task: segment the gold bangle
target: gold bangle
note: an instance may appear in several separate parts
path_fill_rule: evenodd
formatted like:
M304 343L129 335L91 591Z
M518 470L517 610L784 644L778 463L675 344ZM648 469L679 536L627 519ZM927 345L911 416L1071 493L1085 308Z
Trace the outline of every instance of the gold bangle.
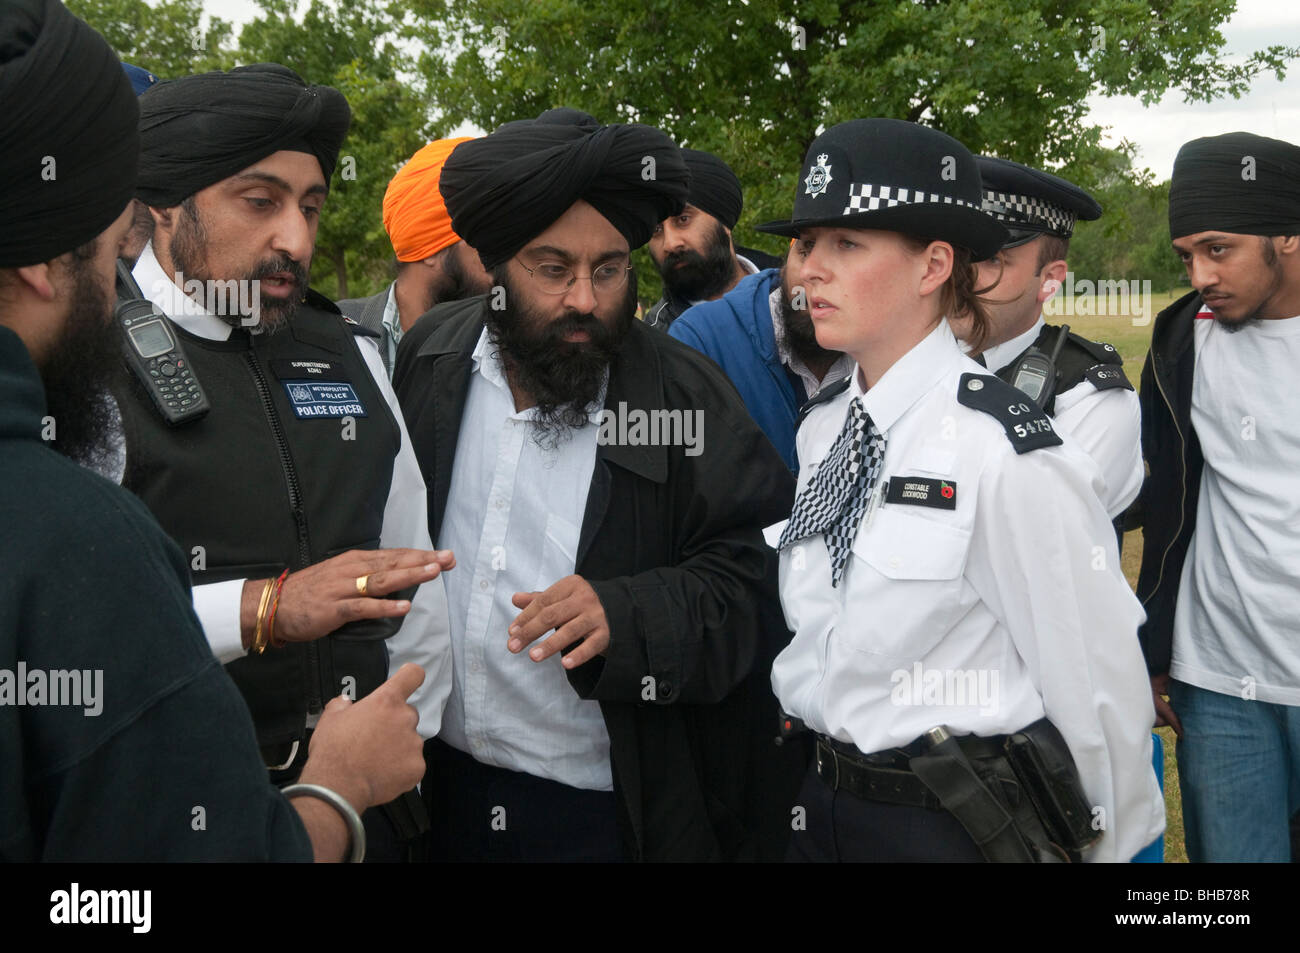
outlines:
M260 656L265 651L266 643L263 631L264 617L275 583L275 579L267 579L259 605L254 637L251 650Z

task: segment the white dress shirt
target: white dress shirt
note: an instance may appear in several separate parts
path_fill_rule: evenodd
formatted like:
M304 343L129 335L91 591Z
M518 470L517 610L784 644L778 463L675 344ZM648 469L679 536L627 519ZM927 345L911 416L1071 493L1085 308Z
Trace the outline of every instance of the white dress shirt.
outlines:
M1121 573L1113 529L1097 498L1097 468L1072 442L1018 454L995 417L957 402L962 373L988 374L962 353L946 322L942 322L865 393L857 370L847 391L813 410L797 434L801 493L843 427L849 403L856 396L887 440L878 490L856 534L844 576L833 589L829 554L822 535L804 538L780 553L781 599L794 639L775 661L771 682L783 708L815 729L870 753L908 744L938 724L957 734L992 735L1016 731L1046 715L1063 734L1107 835L1087 856L1092 860L1129 860L1164 829L1163 801L1151 766L1152 698L1136 632L1145 615ZM955 490L953 510L882 501L884 483L911 476L943 480Z
M608 735L598 702L581 699L570 685L558 653L537 664L525 652L509 653L507 628L520 611L510 600L515 592L541 591L575 571L579 534L594 471L602 397L584 425L553 450L542 449L533 437L536 408L518 412L497 353L484 329L473 354L474 367L461 423L439 544L458 553L458 569L447 580L454 662L454 684L443 722L442 740L482 762L589 790L613 790Z
M1059 432L1068 433L1097 464L1105 484L1101 497L1108 514L1114 519L1124 512L1140 492L1145 473L1141 451L1140 422L1140 402L1135 390L1112 388L1099 391L1091 381L1086 380L1056 395L1052 418ZM991 373L1002 370L1033 344L1046 324L1041 314L1032 328L1011 340L987 349L982 355Z
M1293 384L1300 359L1300 317L1266 321L1228 333L1210 316L1194 321L1195 370L1190 417L1204 457L1195 527L1183 568L1175 616L1171 677L1204 689L1275 704L1300 706L1300 640L1296 639L1300 591L1300 504L1296 475L1300 467L1300 389Z
M451 683L451 668L447 605L442 576L420 586L398 633L386 642L391 663L395 657L419 663L425 670L420 729L426 736L437 732ZM393 475L381 530L380 548L432 549L428 534L425 484L399 407L373 338L356 338L359 349L376 384L393 413L399 429L401 445L393 464ZM176 324L195 336L218 341L229 340L231 326L183 293L163 271L149 243L134 266L133 275L144 296L160 308ZM215 656L224 664L244 655L239 618L245 579L193 586L194 607Z

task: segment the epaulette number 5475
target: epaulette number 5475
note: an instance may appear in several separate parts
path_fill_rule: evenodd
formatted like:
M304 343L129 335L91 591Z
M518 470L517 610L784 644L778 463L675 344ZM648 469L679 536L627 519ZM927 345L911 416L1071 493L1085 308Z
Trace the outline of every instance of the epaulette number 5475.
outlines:
M1045 417L1036 419L1028 421L1022 424L1015 424L1013 428L1018 437L1024 438L1036 434L1054 432L1050 421Z

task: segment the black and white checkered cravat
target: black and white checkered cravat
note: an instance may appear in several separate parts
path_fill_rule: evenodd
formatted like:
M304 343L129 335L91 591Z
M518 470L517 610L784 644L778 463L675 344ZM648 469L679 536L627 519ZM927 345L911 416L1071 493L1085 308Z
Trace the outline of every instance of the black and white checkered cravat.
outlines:
M844 572L852 545L871 494L882 470L886 438L875 426L859 398L854 398L849 407L844 426L816 473L796 500L792 515L779 541L778 549L783 550L798 540L823 532L832 563L832 587L836 586Z

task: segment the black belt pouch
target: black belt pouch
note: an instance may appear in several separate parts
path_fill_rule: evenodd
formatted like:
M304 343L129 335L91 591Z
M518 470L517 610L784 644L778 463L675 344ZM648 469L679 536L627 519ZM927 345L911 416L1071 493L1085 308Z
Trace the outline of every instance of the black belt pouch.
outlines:
M1017 778L1030 799L1051 840L1068 851L1082 851L1099 841L1103 832L1092 827L1092 812L1074 761L1063 736L1046 717L1008 736L1006 743L1007 757Z

